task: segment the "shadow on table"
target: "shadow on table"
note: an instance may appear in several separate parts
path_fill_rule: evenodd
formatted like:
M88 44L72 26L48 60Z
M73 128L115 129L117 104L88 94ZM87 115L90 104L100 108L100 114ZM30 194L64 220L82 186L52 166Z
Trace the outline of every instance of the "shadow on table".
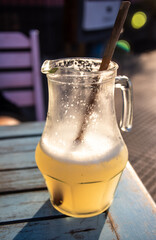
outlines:
M105 222L107 218L107 211L97 216L89 218L74 218L63 215L54 209L51 205L50 201L48 199L45 203L33 217L32 219L28 219L29 222L25 223L26 222L17 224L19 227L19 233L15 236L13 240L39 240L66 239L99 239L102 230L104 226Z

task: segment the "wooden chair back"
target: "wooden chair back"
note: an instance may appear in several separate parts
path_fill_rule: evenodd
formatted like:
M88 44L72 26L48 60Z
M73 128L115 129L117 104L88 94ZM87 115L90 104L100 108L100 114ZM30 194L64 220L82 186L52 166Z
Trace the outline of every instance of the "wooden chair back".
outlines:
M39 38L39 34L38 30L31 30L29 37L20 32L0 32L0 89L3 93L4 97L5 97L10 101L20 107L34 106L35 110L36 120L40 121L44 120L45 116L44 107L44 101L43 97L41 77L40 70L40 61Z

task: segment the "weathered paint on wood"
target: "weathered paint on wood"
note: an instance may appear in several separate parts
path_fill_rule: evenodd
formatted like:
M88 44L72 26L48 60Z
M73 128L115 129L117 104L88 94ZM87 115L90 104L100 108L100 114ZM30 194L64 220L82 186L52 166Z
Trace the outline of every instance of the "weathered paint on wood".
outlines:
M16 153L1 154L0 157L0 171L12 170L25 168L29 168L36 167L36 165L35 158L34 153L35 155L34 150L29 152L29 151L24 154L22 152Z
M15 221L25 220L26 223L28 218L30 219L34 218L38 219L51 216L61 215L61 213L60 213L53 208L50 202L49 198L49 194L47 190L42 190L44 191L39 191L25 192L21 194L17 193L16 194L12 194L2 195L0 198L0 210L1 208L0 215L0 223L2 222Z
M6 139L2 141L0 141L0 154L5 154L19 152L23 152L24 155L26 153L24 152L31 151L35 150L36 147L38 142L40 139L40 137L27 137L29 138L24 138L10 139Z
M156 206L154 202L141 182L129 163L124 172L119 185L118 189L116 193L115 199L110 209L110 213L112 218L112 221L115 227L120 239L127 240L125 239L150 240L156 240Z
M114 201L106 217L105 213L93 218L77 219L68 217L57 212L49 203L47 190L41 191L40 187L45 186L43 178L37 168L33 169L20 169L16 161L17 170L8 170L1 171L0 186L7 194L3 194L0 199L0 205L1 211L0 220L0 239L9 240L40 239L38 240L65 239L90 239L111 240L115 239L120 240L140 240L156 240L156 208L155 204L129 164L129 162L119 184ZM0 140L0 150L2 153L0 156L0 162L2 155L3 163L8 158L10 162L15 160L10 159L12 153L15 159L16 155L22 160L22 154L24 155L23 159L26 159L31 156L32 158L31 162L35 161L33 157L34 150L38 141L38 137L27 137L25 138ZM23 166L28 168L25 161ZM22 131L18 135L23 134ZM13 192L9 195L9 191ZM17 191L19 193L12 193Z
M8 228L12 228L13 227L9 225L7 225L12 223L15 231L19 228L19 226L23 227L23 224L19 224L21 222L25 222L32 221L37 222L34 224L38 225L38 228L43 227L39 225L43 223L43 221L46 228L50 224L52 229L56 228L55 227L55 224L53 220L57 217L56 221L58 221L59 217L62 219L63 215L54 209L51 204L49 199L49 195L47 191L38 191L36 192L31 192L20 194L13 194L1 197L0 202L1 213L0 218L0 225L4 224L8 226ZM108 236L114 236L114 240L115 238L115 230L113 234L112 232L113 228L111 225L110 219L106 217L106 223L103 227L102 232L104 232L105 237ZM87 226L83 224L84 220L85 219L77 219L77 223L78 222L83 225L79 228L79 231L75 229L76 225L75 226L72 230L73 232L78 233L83 236L84 228ZM96 224L102 224L100 221L101 217L100 215L96 217L93 219L97 219L98 223ZM51 239L51 235L49 231L49 238L44 238L42 235L42 239ZM63 226L67 227L69 227L65 225L68 223L65 219ZM28 227L27 231L30 233L32 229ZM49 223L47 220L46 225L45 225L45 221L48 217L49 219ZM19 222L18 225L15 224L14 221ZM95 225L93 228L95 232L96 230ZM72 218L68 221L73 222ZM40 222L41 218L43 220L40 224ZM84 221L90 221L90 219L86 220ZM4 229L2 231L6 228L0 227L0 228ZM61 235L59 235L59 238L61 238ZM85 231L87 232L87 228ZM38 220L39 222L36 221ZM89 231L91 230L90 228ZM107 239L109 238L104 238Z
M45 124L45 122L32 122L28 123L23 123L18 125L10 126L1 126L0 129L0 141L1 139L2 138L8 138L24 136L34 135L38 134L38 135L42 134L43 129Z
M33 169L30 169L16 170L0 172L0 193L8 192L29 190L36 189L45 188L45 183L43 178L40 172L37 168Z
M111 228L109 219L106 218L105 214L102 214L96 217L79 219L67 217L63 218L59 218L50 220L38 221L25 223L13 224L4 226L0 226L1 236L2 240L27 240L25 239L34 240L50 240L59 239L63 240L70 239L86 239L113 240L117 240L116 234ZM103 231L106 233L101 236L101 234Z
M113 230L118 239L141 239L154 240L155 235L156 217L156 208L154 203L145 188L144 188L131 168L129 164L128 165L119 184L117 192L113 203L108 214L109 220L107 218L107 222ZM6 199L4 203L4 195L1 201L1 205L3 208L2 217L2 221L7 221L14 219L14 220L29 219L44 217L56 216L58 214L49 203L48 198L47 192L37 192L25 193L18 197L18 194L10 195L6 196ZM105 232L108 230L105 230L106 226L101 229L100 238L103 239L107 239ZM27 229L28 232L32 230ZM37 202L35 206L35 204L37 198ZM24 215L24 218L20 217ZM14 200L18 198L17 201ZM6 209L8 205L8 210ZM80 232L83 230L81 228ZM13 215L16 214L16 217ZM38 225L39 223L35 223ZM133 231L130 230L133 229Z

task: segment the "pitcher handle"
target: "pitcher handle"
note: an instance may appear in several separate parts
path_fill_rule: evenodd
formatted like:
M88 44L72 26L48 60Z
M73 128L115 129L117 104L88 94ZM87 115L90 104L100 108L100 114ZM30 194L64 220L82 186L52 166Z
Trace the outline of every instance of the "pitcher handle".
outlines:
M120 122L120 126L122 131L128 132L130 131L132 127L133 115L133 99L132 101L133 95L132 84L129 78L125 76L117 76L115 79L115 86L116 88L120 88L122 92L123 105L122 110L122 116Z

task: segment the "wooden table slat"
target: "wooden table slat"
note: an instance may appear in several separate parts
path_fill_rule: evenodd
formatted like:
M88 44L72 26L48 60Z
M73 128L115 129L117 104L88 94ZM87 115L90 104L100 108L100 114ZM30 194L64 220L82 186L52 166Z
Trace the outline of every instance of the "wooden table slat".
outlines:
M4 223L23 220L28 221L28 219L36 218L40 219L41 218L59 215L61 215L61 213L60 213L53 208L50 202L49 198L49 194L47 190L43 190L45 191L37 191L27 192L20 194L18 193L14 194L10 194L1 196L0 201L0 207L1 211L0 218L0 225L2 222Z
M27 151L26 153L20 152L11 153L5 154L1 154L0 157L0 171L5 171L13 169L30 168L36 167L35 156L34 150L29 151L31 152Z
M0 173L1 177L0 178L0 193L9 192L13 192L35 189L45 188L45 183L43 178L38 168L34 168L36 169L26 169L19 171L21 170L5 171Z
M45 123L46 122L30 122L28 123L23 123L18 125L10 126L1 126L0 129L0 139L6 138L10 138L23 136L36 135L41 135L43 131Z
M5 154L19 152L23 152L24 155L26 153L24 152L31 151L35 151L36 146L38 142L40 139L39 135L38 137L19 138L15 139L8 139L1 141L0 142L0 154Z
M130 163L128 163L121 180L119 184L119 187L116 194L115 200L110 209L110 213L115 226L119 236L123 236L119 239L125 239L156 240L156 205L151 197L141 182L131 166Z
M81 218L79 219L67 217L62 219L49 220L32 222L7 225L2 227L0 225L1 236L3 240L23 240L27 239L32 240L37 240L35 239L41 240L45 239L48 240L57 239L61 240L70 239L72 240L77 239L86 239L113 240L117 240L116 234L112 229L109 219L106 219L104 214L95 217L89 218ZM105 234L101 236L101 232L105 232Z

